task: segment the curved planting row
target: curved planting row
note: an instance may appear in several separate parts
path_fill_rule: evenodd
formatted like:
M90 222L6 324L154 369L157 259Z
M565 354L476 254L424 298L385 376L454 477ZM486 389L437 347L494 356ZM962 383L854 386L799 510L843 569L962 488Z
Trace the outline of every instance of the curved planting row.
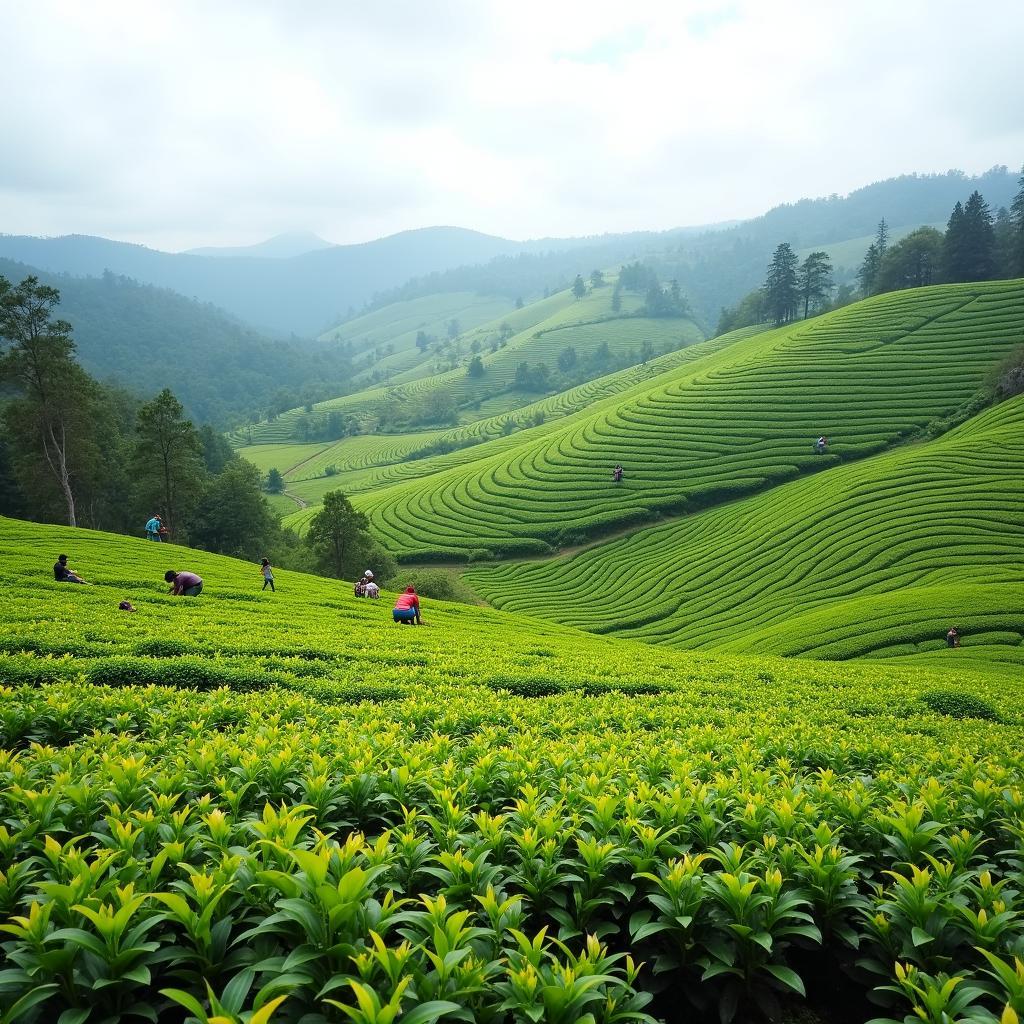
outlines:
M405 435L365 435L344 439L322 449L315 459L291 473L289 489L311 504L318 503L326 491L340 488L347 494L356 494L465 465L510 450L531 437L543 437L551 431L549 420L591 413L601 403L643 393L660 376L757 332L759 328L746 328L718 338L664 354L646 363L620 370L510 412L492 416L450 429ZM285 449L304 447L263 445L240 450L243 457L251 449L261 461L269 461L276 446ZM330 478L305 479L333 463L339 474ZM300 512L288 517L287 524L294 528L302 527L311 516ZM361 464L352 465L348 453L349 446L357 449ZM407 437L420 439L408 450L400 439ZM454 450L433 456L423 453L448 447ZM404 461L396 461L393 454L397 450ZM530 427L538 418L544 422L538 427Z
M428 604L422 629L387 624L386 605L354 598L346 585L281 571L277 594L259 594L256 566L176 548L208 581L201 598L170 599L151 581L169 553L141 541L0 520L5 599L0 608L0 1015L15 1024L120 1020L299 1022L382 1021L634 1022L784 1019L1012 1022L1022 1008L1019 955L1024 938L1024 748L1018 684L995 675L683 654L474 608ZM95 587L55 584L38 561L45 550L68 550ZM124 595L140 610L117 611Z
M682 368L671 381L523 443L511 453L362 497L361 504L381 538L406 558L465 557L488 551L497 555L546 550L598 532L649 520L662 512L687 512L761 489L834 462L875 453L971 400L990 370L1024 340L1024 283L1001 283L946 286L880 296L811 321L750 338ZM816 455L812 443L822 433L831 438L828 455ZM610 471L617 462L625 467L625 483L613 486Z
M611 287L605 287L577 302L569 292L562 292L474 329L458 339L465 360L477 341L486 372L480 377L469 377L464 366L442 373L432 373L433 355L388 383L316 404L315 411L324 413L335 410L348 414L372 416L385 402L420 399L439 389L464 406L497 395L512 384L519 363L556 365L559 352L570 345L577 347L581 359L606 342L612 354L618 358L633 350L639 360L644 341L653 345L656 351L699 340L702 334L691 321L675 319L643 320L625 316L641 303L637 296L626 296L619 315L611 311ZM234 431L232 443L281 443L293 440L296 423L304 412L297 407L271 421ZM503 326L514 333L494 352L491 344L499 345ZM570 328L590 328L577 335Z
M551 618L586 629L681 646L839 659L869 655L907 655L944 650L943 634L954 623L965 631L963 655L1008 656L1024 663L1024 493L1024 397L993 408L934 442L912 446L785 485L761 495L588 550L569 560L473 570L466 579L496 606Z

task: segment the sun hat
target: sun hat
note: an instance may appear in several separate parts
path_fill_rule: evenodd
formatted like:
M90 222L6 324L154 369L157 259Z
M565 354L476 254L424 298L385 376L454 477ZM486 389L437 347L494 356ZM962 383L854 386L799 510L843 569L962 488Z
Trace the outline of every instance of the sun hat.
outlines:
M367 569L364 573L364 576L368 578L373 578L374 574L371 570Z

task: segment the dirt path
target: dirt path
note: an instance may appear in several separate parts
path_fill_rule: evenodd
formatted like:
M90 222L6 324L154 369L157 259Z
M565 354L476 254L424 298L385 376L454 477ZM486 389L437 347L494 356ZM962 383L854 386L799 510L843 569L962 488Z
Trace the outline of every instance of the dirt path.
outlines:
M282 493L295 503L300 510L308 507L308 502L292 492L286 490Z

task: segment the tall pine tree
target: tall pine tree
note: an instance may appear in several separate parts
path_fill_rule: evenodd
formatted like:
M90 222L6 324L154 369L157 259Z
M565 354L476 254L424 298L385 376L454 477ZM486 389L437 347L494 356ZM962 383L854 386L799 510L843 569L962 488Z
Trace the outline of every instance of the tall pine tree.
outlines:
M799 294L797 276L798 259L789 243L784 242L778 245L768 268L766 281L764 286L765 310L772 322L777 325L786 323L795 319L799 305Z
M1011 259L1011 274L1024 276L1024 167L1022 173L1018 183L1019 189L1013 200L1010 210L1011 224L1011 243L1010 247Z
M957 282L990 280L995 274L995 237L992 215L980 192L974 191L963 206L958 202L955 206L948 223L944 246L945 277L948 281Z
M803 306L803 318L807 318L812 307L816 309L826 300L833 287L831 261L826 251L814 251L809 255L801 266L798 273L798 287Z

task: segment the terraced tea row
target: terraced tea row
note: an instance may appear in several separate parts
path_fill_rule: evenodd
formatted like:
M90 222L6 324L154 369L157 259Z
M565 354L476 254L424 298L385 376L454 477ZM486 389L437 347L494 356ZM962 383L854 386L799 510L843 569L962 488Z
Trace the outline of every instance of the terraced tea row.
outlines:
M645 343L658 353L700 340L704 336L690 320L634 318L642 303L637 295L625 295L619 314L611 311L611 287L605 287L578 301L565 291L481 326L458 339L464 362L476 346L485 369L481 376L469 377L464 364L445 372L430 372L427 360L387 384L317 404L314 411L325 414L333 410L361 417L371 417L389 402L413 402L440 391L464 408L502 393L513 384L517 367L522 361L532 365L544 362L553 370L560 352L567 347L575 347L581 361L606 344L611 358L621 358L631 351L639 363ZM294 409L267 423L256 424L232 435L235 445L293 442L297 423L304 410ZM517 405L527 404L530 398L523 392Z
M289 490L314 506L326 491L339 488L347 494L356 494L403 480L414 479L510 450L530 437L544 437L551 429L549 421L573 415L589 414L607 400L639 394L667 372L757 332L758 328L746 328L724 336L663 355L642 364L601 377L518 409L513 413L497 415L445 430L416 432L399 435L360 435L330 444L300 445L256 445L240 447L237 453L258 465L264 472L272 466L283 472L289 483ZM287 525L299 529L316 510L289 515ZM453 452L422 458L418 454L432 447L453 447ZM338 472L330 477L319 475L332 464ZM536 428L527 426L538 419L544 422Z
M930 288L877 297L811 321L750 338L683 367L671 379L637 397L555 428L542 439L526 439L514 451L360 498L380 538L407 558L432 559L542 552L599 532L651 520L660 514L686 512L772 486L802 473L878 452L952 411L974 396L989 371L1024 341L1024 285L1020 281ZM821 433L830 437L829 455L816 455L812 443ZM626 468L623 486L613 486L610 469L618 462Z
M496 607L550 618L590 630L684 647L830 658L948 653L959 664L970 658L1002 658L1024 663L1024 397L993 408L937 441L907 447L779 487L767 493L593 548L569 559L471 570L465 579ZM943 634L953 623L962 627L964 648L946 652Z
M0 558L6 570L0 637L8 654L0 657L0 915L5 963L0 982L0 1009L12 1020L182 1019L262 1013L251 1021L379 1020L378 1004L409 1021L652 1021L723 1005L745 1020L757 1009L796 1016L871 1013L863 997L873 989L894 1018L941 997L943 973L953 963L964 987L986 982L968 1001L975 1019L994 1022L1020 996L1012 957L1024 939L1024 784L1019 686L992 675L958 674L955 686L934 670L708 657L598 637L493 611L428 605L423 629L385 625L387 606L355 598L340 584L281 572L277 594L259 594L257 568L200 552L0 519ZM197 599L170 599L154 581L171 553L207 578L207 590ZM64 548L95 587L56 584L39 563L43 552ZM133 615L115 607L122 596L137 604Z

